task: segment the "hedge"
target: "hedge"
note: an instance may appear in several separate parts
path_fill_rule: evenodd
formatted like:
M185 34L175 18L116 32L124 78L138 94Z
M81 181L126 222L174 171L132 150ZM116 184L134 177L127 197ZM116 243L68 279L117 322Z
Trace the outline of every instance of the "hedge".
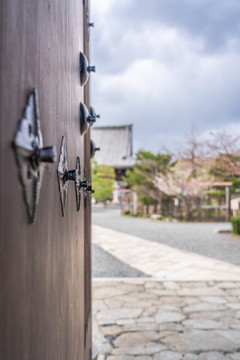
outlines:
M234 234L240 235L240 216L235 216L231 218L232 228Z

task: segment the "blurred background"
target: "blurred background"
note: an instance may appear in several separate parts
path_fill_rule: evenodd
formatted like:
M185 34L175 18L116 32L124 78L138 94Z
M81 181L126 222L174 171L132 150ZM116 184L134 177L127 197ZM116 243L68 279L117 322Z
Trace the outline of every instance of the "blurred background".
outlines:
M164 1L160 0L92 1L91 15L97 25L92 33L92 61L96 64L97 72L91 83L92 101L101 117L91 131L91 136L97 151L93 151L92 174L94 193L92 199L93 213L93 290L94 338L100 349L100 359L141 359L152 360L183 359L228 360L239 359L240 333L240 289L240 215L240 74L239 70L240 50L240 2L235 0Z
M102 164L111 166L114 170L116 182L110 193L101 196L97 191L95 201L113 201L121 204L122 212L141 216L152 213L157 213L161 216L187 220L229 221L232 214L237 215L239 208L239 199L240 146L238 133L240 128L240 109L239 105L240 83L239 65L240 45L239 39L240 25L239 16L240 4L236 1L199 1L195 2L183 1L119 1L112 0L104 3L100 2L92 2L92 15L97 25L92 34L92 59L97 66L98 72L92 80L92 101L101 114L101 119L92 131L93 140L102 150L95 155L95 166ZM93 176L99 173L97 167L93 172Z

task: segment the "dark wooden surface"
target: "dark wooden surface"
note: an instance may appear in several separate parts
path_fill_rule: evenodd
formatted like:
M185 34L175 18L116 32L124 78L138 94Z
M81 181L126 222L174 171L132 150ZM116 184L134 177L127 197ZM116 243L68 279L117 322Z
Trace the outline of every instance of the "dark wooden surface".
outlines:
M92 346L91 342L92 336L91 305L91 301L88 300L91 299L91 204L88 204L85 210L84 217L85 230L84 234L85 240L85 274L84 278L85 306L84 316L85 316L85 356L87 359L88 353L91 358L91 350ZM83 8L84 34L84 52L88 59L91 66L90 49L89 43L91 36L89 38L88 31L88 22L91 18L90 9L90 1L86 0ZM85 163L87 170L87 174L91 175L90 150L90 133L91 129L89 128L88 132L84 136L84 155ZM84 87L84 102L90 111L90 86L91 76L94 76L94 72L90 77L87 83Z
M79 52L83 50L83 1L67 0L1 0L1 27L2 31L1 44L1 133L0 164L1 168L0 235L0 308L1 312L0 359L9 360L34 360L89 359L86 355L86 343L90 344L90 330L85 334L85 310L90 297L84 291L88 287L89 269L86 277L85 265L86 250L84 245L85 225L90 226L90 222L84 212L82 196L81 209L77 214L74 187L73 183L69 184L65 218L61 217L61 211L56 172L57 164L49 164L45 169L35 225L28 224L22 191L18 178L17 168L11 145L19 118L25 105L29 91L34 87L38 88L39 96L40 116L44 145L56 145L58 154L62 135L66 137L69 168L74 168L77 154L81 159L82 169L87 157L84 158L84 142L79 130L79 102L83 100L83 91L79 83ZM88 258L86 264L90 267Z

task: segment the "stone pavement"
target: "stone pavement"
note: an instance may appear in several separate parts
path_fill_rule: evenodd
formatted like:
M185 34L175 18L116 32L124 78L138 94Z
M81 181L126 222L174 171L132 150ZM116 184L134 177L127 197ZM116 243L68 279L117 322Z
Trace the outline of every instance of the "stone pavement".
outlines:
M98 278L93 280L93 339L99 350L98 360L196 360L240 360L240 267L210 258L183 251L164 245L96 226L93 226L93 242L127 264L153 277L149 278Z
M145 240L135 236L130 235L113 230L94 225L93 228L93 243L99 246L103 249L123 262L143 272L147 275L150 275L162 280L183 280L192 281L201 280L205 281L212 280L240 280L240 267L229 263L193 253L177 249L167 245Z
M93 339L99 350L98 360L198 360L240 360L240 282L217 282L213 281L205 282L184 282L160 281L156 279L143 278L125 279L93 279Z

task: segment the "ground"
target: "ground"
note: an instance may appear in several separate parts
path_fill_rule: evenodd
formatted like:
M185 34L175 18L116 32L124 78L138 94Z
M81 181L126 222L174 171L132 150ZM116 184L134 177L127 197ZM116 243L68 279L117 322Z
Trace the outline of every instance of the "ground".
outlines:
M119 208L109 208L105 209L101 207L93 208L93 224L106 228L115 230L124 233L140 237L149 241L157 242L171 246L175 248L188 251L231 263L240 266L240 244L239 237L231 234L219 234L213 232L217 228L230 228L230 224L222 223L167 223L155 222L140 218L132 218L124 216L120 216L120 212Z
M240 265L240 239L230 234L216 234L214 228L230 226L226 224L188 224L158 223L143 219L120 217L118 209L97 209L93 211L93 327L93 338L99 350L98 360L176 360L209 360L240 360Z

